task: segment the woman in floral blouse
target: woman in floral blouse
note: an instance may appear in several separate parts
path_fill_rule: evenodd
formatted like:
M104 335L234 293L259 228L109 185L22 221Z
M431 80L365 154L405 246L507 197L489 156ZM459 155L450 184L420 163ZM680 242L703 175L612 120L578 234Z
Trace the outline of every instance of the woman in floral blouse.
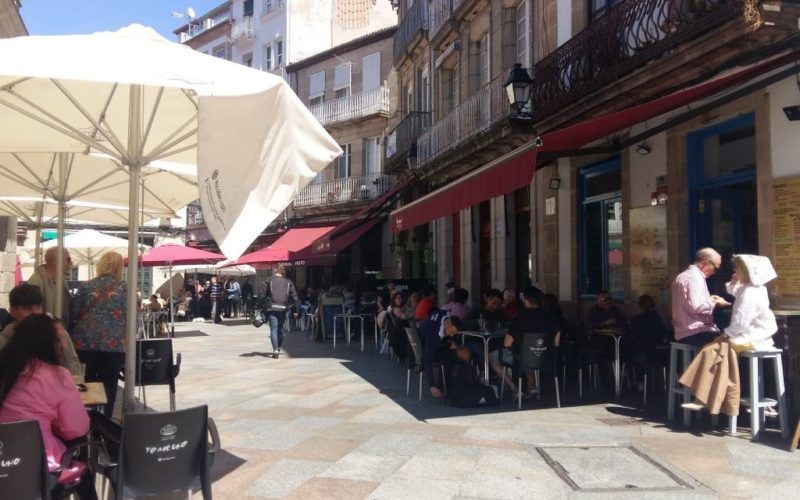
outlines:
M126 327L126 314L127 284L122 280L123 258L118 252L108 252L101 257L96 266L97 277L83 284L79 290L79 300L80 306L77 321L72 333L72 338L79 358L86 366L85 377L88 382L98 381L103 382L108 402L103 413L110 417L113 411L118 384L119 373L124 361L124 342Z

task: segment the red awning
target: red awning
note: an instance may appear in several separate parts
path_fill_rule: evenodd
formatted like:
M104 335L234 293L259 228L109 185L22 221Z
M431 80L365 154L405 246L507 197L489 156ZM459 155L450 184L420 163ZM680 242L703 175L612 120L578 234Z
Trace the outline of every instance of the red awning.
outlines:
M243 255L237 260L232 262L227 266L262 264L286 262L291 262L293 259L292 255L302 249L307 247L314 241L330 232L335 227L329 226L324 227L308 228L297 228L289 230L277 240L267 247L251 253Z
M327 265L335 263L336 256L347 248L383 220L383 216L379 216L364 220L358 225L351 226L350 229L338 236L331 237L328 235L317 240L302 252L295 254L294 259L295 263L307 265Z
M394 234L454 213L492 198L507 194L529 185L532 181L536 166L537 152L553 152L576 149L614 133L701 99L706 98L800 59L800 52L792 52L718 76L701 84L678 91L664 97L614 113L595 118L545 134L540 137L542 145L537 148L532 142L426 196L396 210L391 215L391 228Z
M387 203L393 200L393 198L413 184L417 179L416 175L411 175L400 180L385 194L377 198L366 207L344 222L340 224L327 236L334 238L339 236L351 229L359 225L363 220L373 216L377 216Z
M149 249L143 256L139 258L139 265L146 267L160 267L184 265L213 264L225 260L223 255L196 248L173 244L165 244Z

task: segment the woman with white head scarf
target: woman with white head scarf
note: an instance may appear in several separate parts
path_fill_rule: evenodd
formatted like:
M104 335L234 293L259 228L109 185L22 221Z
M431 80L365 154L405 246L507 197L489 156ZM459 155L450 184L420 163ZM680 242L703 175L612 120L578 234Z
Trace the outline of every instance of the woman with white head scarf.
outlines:
M735 301L733 305L731 322L724 333L737 352L752 349L767 349L773 346L772 336L777 332L777 325L774 314L770 309L769 299L766 284L777 277L776 273L768 257L753 255L735 255L733 260L734 264L734 273L730 282L726 286L728 293L735 297Z

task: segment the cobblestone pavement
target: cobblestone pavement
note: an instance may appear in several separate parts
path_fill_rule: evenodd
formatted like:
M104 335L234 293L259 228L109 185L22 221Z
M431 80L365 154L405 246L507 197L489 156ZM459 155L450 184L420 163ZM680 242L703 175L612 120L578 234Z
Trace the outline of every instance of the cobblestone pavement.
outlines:
M702 422L689 429L664 425L663 399L653 401L648 412L639 410L639 397L630 395L630 406L604 403L602 395L586 390L587 399L577 399L576 380L569 380L563 408L557 409L546 389L541 401L529 401L521 412L508 402L496 410L458 410L423 397L422 404L416 400L416 378L412 383L412 397L407 399L405 368L375 353L374 343L362 354L355 341L352 346L314 343L297 332L287 338L281 360L269 359L268 327L257 329L233 319L221 325L195 323L178 325L174 349L184 357L177 387L178 408L208 404L219 429L224 450L214 468L214 494L219 498L285 497L290 498L580 498L584 497L629 498L793 498L800 473L800 454L790 454L777 432L769 432L760 443L751 443L746 435L726 436ZM165 390L156 386L148 391L148 404L159 411L169 409Z

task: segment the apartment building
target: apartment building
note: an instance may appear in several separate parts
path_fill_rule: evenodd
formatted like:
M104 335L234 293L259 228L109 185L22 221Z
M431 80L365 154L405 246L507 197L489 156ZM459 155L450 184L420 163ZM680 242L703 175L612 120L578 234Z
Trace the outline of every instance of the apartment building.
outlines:
M230 39L232 16L232 1L227 1L199 17L189 20L189 22L174 30L179 42L185 44L198 51L223 59L232 60L232 50Z
M392 26L350 41L287 66L289 80L296 93L330 134L338 141L344 153L316 177L313 183L302 190L292 203L290 216L296 225L310 226L338 226L390 192L397 179L384 173L383 158L384 136L389 119L397 113L397 80L393 67L392 42L396 27ZM394 264L391 254L383 242L391 237L384 214L379 220L376 215L363 226L371 224L370 229L322 265L307 265L307 282L301 278L302 270L295 275L300 281L317 287L325 283L346 282L371 276L393 276Z
M780 276L770 290L776 305L800 305L796 228L789 222L796 214L800 169L791 157L792 140L800 131L797 75L799 2L746 0L689 2L677 0L403 0L398 3L400 22L395 39L395 62L401 93L401 121L389 131L385 151L387 173L414 172L421 180L413 195L405 197L392 214L393 244L404 257L403 277L457 282L475 295L488 288L521 287L533 282L559 297L577 327L599 290L606 289L631 313L639 294L652 294L667 313L670 280L691 261L696 248L712 245L724 255L724 265L709 287L718 294L731 274L731 254L758 253L772 257ZM511 105L505 89L515 62L525 68L532 80L525 88L525 100Z

